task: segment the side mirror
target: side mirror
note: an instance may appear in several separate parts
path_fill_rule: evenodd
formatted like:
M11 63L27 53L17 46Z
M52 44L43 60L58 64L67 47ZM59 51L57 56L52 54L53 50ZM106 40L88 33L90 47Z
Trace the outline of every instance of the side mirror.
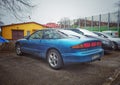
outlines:
M28 40L30 36L24 36L24 38Z

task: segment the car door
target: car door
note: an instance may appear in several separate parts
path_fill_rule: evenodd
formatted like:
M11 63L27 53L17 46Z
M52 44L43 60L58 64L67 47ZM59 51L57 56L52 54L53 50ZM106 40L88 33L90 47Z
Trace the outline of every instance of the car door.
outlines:
M39 30L41 31L38 31L33 34L29 36L24 44L24 45L27 49L27 53L28 52L31 54L40 54L41 46L41 41L43 34L43 30Z

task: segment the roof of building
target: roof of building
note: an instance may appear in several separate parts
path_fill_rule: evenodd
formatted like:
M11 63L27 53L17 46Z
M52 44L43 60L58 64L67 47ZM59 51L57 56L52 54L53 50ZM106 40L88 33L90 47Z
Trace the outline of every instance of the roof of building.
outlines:
M29 24L33 23L36 24L46 27L47 27L47 26L34 22L26 22L22 23L18 23L6 25L0 26L3 27L4 27L16 25Z

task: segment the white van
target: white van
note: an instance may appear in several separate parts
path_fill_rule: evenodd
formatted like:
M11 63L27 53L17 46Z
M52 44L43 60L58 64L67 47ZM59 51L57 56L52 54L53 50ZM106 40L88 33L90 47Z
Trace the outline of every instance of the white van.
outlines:
M118 31L102 31L102 32L113 36L114 37L119 37L119 35Z

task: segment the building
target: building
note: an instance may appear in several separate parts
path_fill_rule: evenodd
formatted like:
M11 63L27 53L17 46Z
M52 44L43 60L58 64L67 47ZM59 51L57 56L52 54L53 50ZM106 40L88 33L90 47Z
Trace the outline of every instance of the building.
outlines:
M7 25L5 25L1 27L1 30L2 34L1 32L2 37L6 38L5 39L11 40L15 40L25 37L23 36L27 36L38 30L45 28L47 28L45 26L35 22L28 22L26 23L22 23Z
M57 24L55 23L47 23L45 26L49 28L59 28L61 27Z

